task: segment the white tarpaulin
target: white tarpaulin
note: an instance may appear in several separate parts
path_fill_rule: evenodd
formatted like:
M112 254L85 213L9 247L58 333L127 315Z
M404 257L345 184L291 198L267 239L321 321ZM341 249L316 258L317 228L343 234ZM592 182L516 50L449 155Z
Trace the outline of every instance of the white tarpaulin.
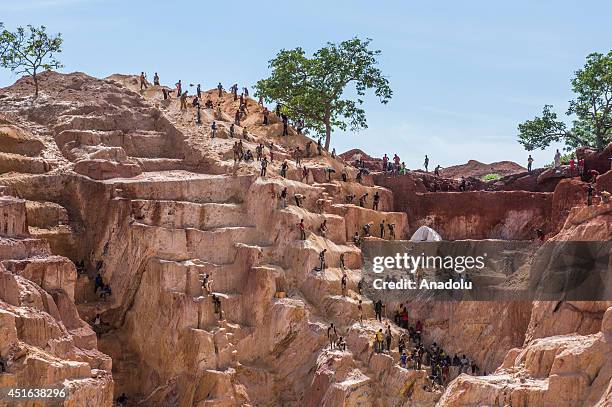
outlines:
M421 226L412 236L409 240L414 242L425 241L441 241L443 240L439 234L434 230L429 227L425 226Z

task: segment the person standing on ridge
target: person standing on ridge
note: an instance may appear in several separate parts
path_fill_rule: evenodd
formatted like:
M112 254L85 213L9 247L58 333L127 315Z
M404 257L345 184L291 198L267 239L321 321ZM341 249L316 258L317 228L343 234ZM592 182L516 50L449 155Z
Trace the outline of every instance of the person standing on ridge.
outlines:
M374 307L376 318L380 321L378 322L382 322L382 313L383 305L381 300L379 298L374 304Z
M218 97L221 98L222 96L223 91L223 87L220 81L217 86L218 93Z
M360 323L363 324L363 304L361 298L358 302L357 310L358 309Z
M187 108L187 91L180 95L180 110L186 110Z
M382 353L383 351L383 334L382 329L379 329L375 334L375 344L374 348L376 353Z
M265 177L266 175L268 162L266 157L264 156L260 163L261 167L261 171L260 173L261 177Z
M180 97L182 94L182 84L180 79L175 85L176 87L177 93L177 97Z
M588 184L587 189L587 206L591 206L593 202L594 189L592 185L593 184Z
M557 169L561 166L561 154L557 148L554 158L554 168Z
M527 168L529 173L531 173L532 169L532 164L534 160L531 155L530 153L529 156L527 160L528 161L528 165Z
M574 175L575 161L576 160L572 157L569 162L570 172L570 177L573 177Z
M319 139L317 143L317 145L318 155L321 156L322 154L323 147L322 146L321 139Z
M285 114L281 114L281 117L283 125L283 131L282 136L288 136L288 116Z
M283 209L287 208L287 200L288 192L287 187L284 187L281 192L279 196L280 200L280 208Z
M305 219L301 219L299 223L298 222L298 226L300 234L300 240L306 240L306 236L304 220Z
M427 155L425 155L424 165L426 173L427 171L428 173L428 169L429 159Z
M140 79L140 90L147 89L146 77L144 73L145 72L141 72Z
M201 98L201 85L199 84L198 83L196 89L197 97L200 98Z
M335 327L333 323L331 323L327 331L328 340L330 341L330 350L333 350L335 344L338 338L337 332Z
M296 162L296 166L300 166L301 164L302 152L299 146L297 146L294 152L295 162Z
M383 172L387 172L387 167L389 159L389 158L386 153L385 153L382 159L382 170Z
M159 86L160 84L159 77L157 72L155 72L154 75L153 79L154 83L155 86Z
M320 270L323 271L325 270L326 266L325 258L327 249L323 249L320 253L319 255L320 265Z
M286 178L286 174L288 167L288 165L286 161L284 161L281 165L280 169L280 173L281 177Z
M390 240L394 240L395 238L395 224L393 223L387 223L387 226L389 230L389 234Z
M459 188L460 191L465 192L466 190L467 182L464 176L462 176L460 181Z
M360 196L359 201L359 206L363 208L364 208L367 202L368 193L364 193L364 194Z
M373 210L378 210L379 206L380 199L380 195L378 191L376 191L373 197Z
M441 167L440 165L437 165L434 170L434 175L435 177L439 177L440 176L440 172L438 171L442 168Z
M394 165L394 172L395 172L399 170L400 162L401 162L400 157L396 154L394 154L394 159L393 157Z
M233 156L234 162L235 164L238 160L239 162L239 153L238 148L239 150L238 143L239 142L234 142L233 149Z
M326 237L326 234L328 230L327 223L326 224L327 220L325 218L319 227L319 232L322 237Z
M216 121L213 121L211 125L211 138L215 138L216 136L217 126Z

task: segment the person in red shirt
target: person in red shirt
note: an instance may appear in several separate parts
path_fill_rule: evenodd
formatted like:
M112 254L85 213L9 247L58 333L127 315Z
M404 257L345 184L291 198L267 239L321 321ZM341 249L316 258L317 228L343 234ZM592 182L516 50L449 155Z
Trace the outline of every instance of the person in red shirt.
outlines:
M575 159L573 158L571 158L569 162L570 170L570 177L573 177L574 175Z
M300 233L300 239L302 240L306 240L306 235L305 230L304 219L301 219L300 224L299 222L298 226Z

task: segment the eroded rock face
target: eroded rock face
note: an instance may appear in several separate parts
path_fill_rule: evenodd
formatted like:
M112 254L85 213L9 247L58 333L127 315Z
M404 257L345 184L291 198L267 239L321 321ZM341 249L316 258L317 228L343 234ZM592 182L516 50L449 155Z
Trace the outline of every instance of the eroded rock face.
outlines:
M90 326L79 317L74 302L74 290L76 275L74 264L66 258L52 255L46 242L29 236L27 229L25 201L3 196L0 206L12 221L18 222L19 227L6 228L0 239L0 283L0 356L6 366L0 377L2 387L22 388L26 387L57 387L66 390L64 406L81 405L111 406L113 398L112 362L110 358L97 350L96 335Z
M591 150L593 149L581 148L577 149L576 153L577 159L584 159L585 163L585 170L587 173L591 170L595 170L602 174L612 169L611 166L611 160L608 158L612 157L612 143L610 143L601 151Z
M546 406L557 405L561 406L606 405L610 395L609 383L612 364L610 357L610 344L601 332L586 336L577 335L555 336L532 341L524 349L510 352L503 365L491 375L487 377L475 378L464 374L451 383L438 404L444 406L469 405L491 405Z
M448 193L433 193L417 194L413 199L413 204L407 202L404 207L410 219L410 230L414 231L424 225L431 227L439 233L445 239L451 240L462 239L489 239L494 238L514 240L528 240L532 238L534 229L544 228L551 215L551 194L543 193L532 193L520 191L494 192L476 191L472 192Z
M447 239L483 238L530 239L534 228L542 227L557 239L605 239L609 212L604 206L586 208L579 198L577 181L563 181L555 194L512 191L433 192L438 178L419 172L395 178L375 174L356 181L357 169L316 150L316 142L299 167L293 162L293 150L309 141L290 127L290 137L280 137L282 125L273 113L268 127L261 124L262 107L247 97L248 114L235 129L247 150L263 142L265 154L275 153L266 177L258 177L259 162L234 162L229 127L239 103L230 94L207 91L202 97L218 103L221 111L201 109L202 126L195 126L195 109L180 110L178 99L162 100L159 85L140 91L137 78L120 74L103 81L78 73L67 75L51 73L42 76L40 103L33 109L23 102L33 85L25 78L6 90L0 108L16 118L10 123L39 138L45 147L39 154L55 163L49 173L37 176L29 157L0 180L10 193L26 200L4 210L15 220L7 238L0 238L0 353L14 349L16 362L7 383L55 383L60 380L73 391L67 405L110 406L113 396L126 392L134 403L149 406L257 405L324 406L391 405L501 405L507 396L517 405L571 405L605 403L605 381L610 379L608 340L610 335L608 303L502 303L480 302L409 304L410 321L423 320L425 345L437 341L448 353L466 353L489 376L458 376L446 389L429 383L429 370L410 370L398 366L397 338L405 331L391 323L393 342L391 353L374 354L371 337L390 320L374 321L371 299L358 294L362 260L360 248L351 243L353 234L369 222L376 237L380 221L395 224L396 239L406 238L421 224L432 226ZM346 342L346 350L330 350L326 331L332 321ZM93 283L97 272L113 293L102 300ZM102 319L98 337L87 322L99 313ZM457 190L457 181L442 179L440 189ZM286 179L279 176L279 165L286 160L289 166ZM212 119L219 127L216 139L209 138ZM301 240L297 224L304 219L306 239ZM288 189L287 208L279 199L283 187ZM372 197L379 192L379 210L372 209ZM369 194L364 208L357 205L360 195ZM319 270L321 251L325 250L325 270ZM343 293L340 282L345 273L348 287ZM361 298L364 321L359 320L358 302ZM347 172L348 182L341 181L341 171ZM355 195L354 203L347 203L346 195Z

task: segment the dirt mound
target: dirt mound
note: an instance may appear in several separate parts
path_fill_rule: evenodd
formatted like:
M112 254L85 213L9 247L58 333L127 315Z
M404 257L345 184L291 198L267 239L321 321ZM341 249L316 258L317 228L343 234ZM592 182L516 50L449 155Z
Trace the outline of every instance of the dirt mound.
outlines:
M440 172L440 176L448 178L453 178L468 177L481 178L489 174L496 174L501 177L527 171L526 169L511 161L503 161L487 164L474 160L470 160L465 164L443 168Z
M348 163L354 164L358 156L361 160L366 168L376 171L382 171L382 158L375 158L370 156L366 153L359 149L351 149L339 155L339 157Z

